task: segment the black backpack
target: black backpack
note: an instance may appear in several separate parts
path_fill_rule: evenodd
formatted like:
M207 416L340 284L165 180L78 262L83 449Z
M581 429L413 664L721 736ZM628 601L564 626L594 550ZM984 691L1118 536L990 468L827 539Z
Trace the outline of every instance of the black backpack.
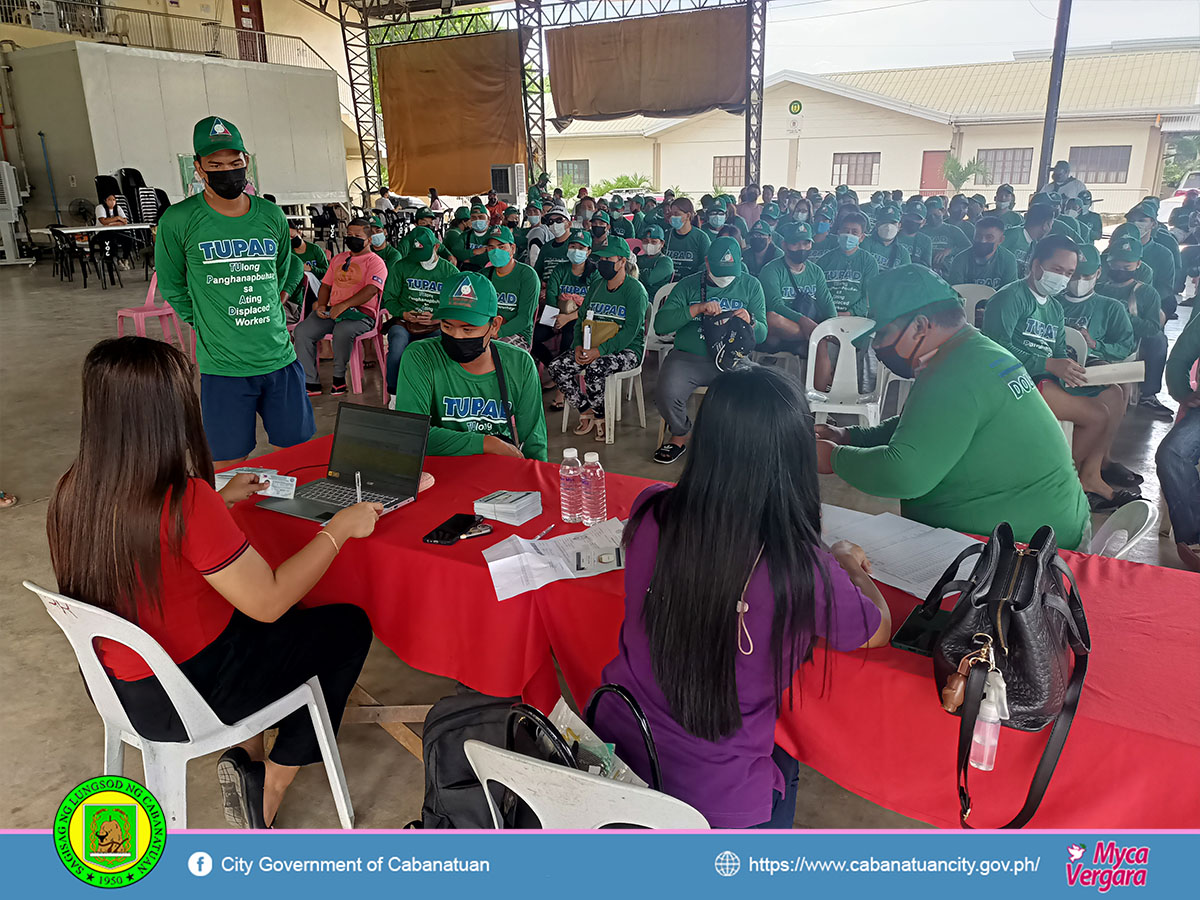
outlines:
M476 692L460 684L456 694L443 698L433 705L425 720L422 739L426 784L421 826L430 829L490 829L494 827L483 790L463 750L464 741L474 739L499 747L505 746L507 725L512 707L521 700L517 697L498 698Z

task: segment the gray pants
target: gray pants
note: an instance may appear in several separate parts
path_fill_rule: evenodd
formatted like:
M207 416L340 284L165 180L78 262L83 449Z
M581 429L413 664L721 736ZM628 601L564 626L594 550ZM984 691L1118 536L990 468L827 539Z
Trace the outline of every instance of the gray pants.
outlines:
M318 317L314 312L301 321L292 332L296 354L303 367L307 384L316 384L319 380L317 369L317 343L332 332L334 355L333 378L340 380L344 379L347 365L357 337L371 330L374 326L370 319L336 320Z
M680 437L690 434L692 423L688 415L688 402L695 389L710 385L720 373L710 357L675 349L669 353L661 368L656 385L656 402L658 410L666 421L671 434Z

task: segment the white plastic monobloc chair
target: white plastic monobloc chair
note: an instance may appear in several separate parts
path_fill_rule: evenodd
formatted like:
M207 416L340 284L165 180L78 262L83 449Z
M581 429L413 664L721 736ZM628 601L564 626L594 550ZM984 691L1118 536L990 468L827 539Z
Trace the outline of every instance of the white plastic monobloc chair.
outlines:
M753 361L760 364L770 364L779 368L783 371L793 374L798 378L804 378L803 361L798 354L788 351L769 352L755 351L750 355Z
M1069 351L1071 351L1080 365L1086 365L1088 350L1087 342L1080 331L1068 326L1064 328L1065 341ZM1067 442L1068 447L1072 447L1073 435L1073 422L1058 420Z
M654 321L664 301L674 288L675 282L661 286L652 299L649 318L645 333L645 355L654 352L658 354L658 363L660 371L667 354L674 348L674 335L664 336L656 334L654 330Z
M1088 553L1119 559L1125 558L1134 545L1143 537L1153 530L1158 520L1158 510L1149 500L1137 499L1122 506L1111 514L1089 543Z
M807 392L809 406L819 424L825 422L829 414L849 414L857 417L870 427L879 423L879 388L868 394L860 394L858 388L856 350L852 342L874 325L873 320L861 317L838 316L820 323L812 332L809 342L807 382L810 386ZM828 337L837 341L839 349L831 386L827 393L814 389L816 358L820 342ZM881 387L885 379L879 378L878 382Z
M645 356L644 349L642 360L635 369L609 375L605 381L605 444L611 444L615 442L616 423L622 419L623 403L621 388L622 383L628 381L630 386L630 392L636 395L640 427L646 429L646 422L644 396L641 374ZM564 403L561 428L563 434L567 432L571 407L570 403Z
M964 312L967 323L971 325L975 324L976 310L979 304L987 300L995 293L995 289L988 286L970 283L951 286L964 300Z
M187 827L186 767L189 760L241 743L266 730L297 709L309 708L342 828L353 828L354 814L329 714L316 676L275 702L234 724L224 725L160 645L140 628L115 614L45 589L27 580L22 584L37 595L72 646L94 704L103 721L105 733L104 775L122 775L125 743L141 750L147 786L162 805L170 829ZM140 736L132 725L93 647L95 638L108 638L137 652L158 679L185 728L188 740L177 742L154 742Z
M492 746L476 740L464 742L464 751L485 793L495 827L502 828L502 819L488 784L497 782L515 793L531 808L544 829L594 830L611 825L626 825L655 829L707 830L709 826L703 815L686 803L662 793L536 759Z

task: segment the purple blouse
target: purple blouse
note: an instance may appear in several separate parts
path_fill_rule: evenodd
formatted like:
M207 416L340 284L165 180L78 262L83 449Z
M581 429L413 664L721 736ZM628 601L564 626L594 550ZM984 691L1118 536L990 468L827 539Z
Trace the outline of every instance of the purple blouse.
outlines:
M776 717L775 682L770 645L774 600L766 563L758 564L745 595L749 608L744 618L755 648L750 656L737 655L735 672L743 726L738 731L714 743L690 734L672 718L668 704L653 674L649 643L642 619L645 595L653 575L659 536L659 526L651 512L644 517L627 550L625 577L625 613L617 656L603 669L603 682L624 685L639 701L650 723L662 768L664 792L697 808L714 828L744 828L764 823L770 818L773 790L784 792L783 778L772 758ZM845 652L860 647L878 628L882 615L873 602L862 594L830 554L817 552L831 579L833 622L826 621L823 599L825 588L818 568L814 578L817 599L816 632L834 649ZM601 701L595 727L600 736L617 744L618 754L649 784L649 768L639 731L624 703L608 696ZM633 504L636 511L653 493L671 487L661 484L646 489ZM803 658L813 636L803 633L797 639L797 658ZM731 607L728 619L731 631L737 628L736 610Z

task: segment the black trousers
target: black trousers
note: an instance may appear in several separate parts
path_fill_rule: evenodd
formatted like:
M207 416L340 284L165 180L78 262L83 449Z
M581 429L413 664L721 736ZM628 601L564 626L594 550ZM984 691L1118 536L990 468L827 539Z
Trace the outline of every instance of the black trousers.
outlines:
M236 610L228 625L211 644L178 666L223 723L231 724L272 703L316 674L336 733L347 701L365 660L373 637L368 615L360 607L340 604L307 608L294 607L273 623L259 622ZM163 742L187 740L183 724L156 677L130 682L109 678L135 729L148 740ZM278 722L278 735L269 758L278 765L299 766L319 762L321 757L309 711L303 707Z

